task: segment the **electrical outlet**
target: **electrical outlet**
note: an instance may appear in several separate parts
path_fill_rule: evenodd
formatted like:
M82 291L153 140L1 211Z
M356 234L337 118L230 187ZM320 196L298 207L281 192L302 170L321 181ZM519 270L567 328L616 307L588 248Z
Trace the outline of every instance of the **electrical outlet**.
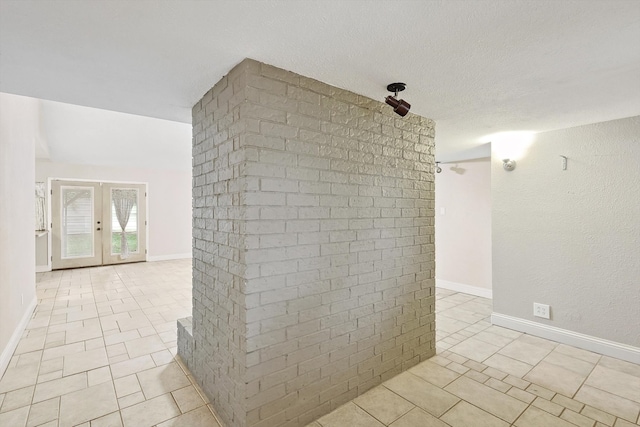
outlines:
M550 306L545 304L535 303L533 305L534 308L533 311L534 316L537 317L548 319L550 319Z

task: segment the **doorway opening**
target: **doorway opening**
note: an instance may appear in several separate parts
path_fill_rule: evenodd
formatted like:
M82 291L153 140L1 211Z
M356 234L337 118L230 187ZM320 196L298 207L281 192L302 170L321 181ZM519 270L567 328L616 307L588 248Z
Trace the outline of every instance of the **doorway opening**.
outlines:
M51 261L53 270L146 261L147 252L146 243L147 219L147 184L59 180L51 180L51 209L52 251Z

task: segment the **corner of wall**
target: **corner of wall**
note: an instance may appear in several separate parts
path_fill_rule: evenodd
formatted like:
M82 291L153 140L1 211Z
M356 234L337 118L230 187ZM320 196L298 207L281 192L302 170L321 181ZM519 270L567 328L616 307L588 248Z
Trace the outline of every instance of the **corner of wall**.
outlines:
M34 207L35 187L35 141L39 134L39 101L32 98L0 93L0 177L0 200L10 200L12 203L0 203L0 347L2 353L3 363L8 362L30 318L36 303L35 276L35 211Z
M226 424L237 426L305 425L332 409L435 354L434 303L433 185L434 121L412 114L400 119L381 102L252 60L243 60L194 106L193 233L194 240L193 373ZM180 356L190 359L186 327Z
M24 332L30 321L37 304L37 298L34 297L27 307L23 314L23 315L6 345L0 353L0 377L1 379L8 366L13 354L15 351Z

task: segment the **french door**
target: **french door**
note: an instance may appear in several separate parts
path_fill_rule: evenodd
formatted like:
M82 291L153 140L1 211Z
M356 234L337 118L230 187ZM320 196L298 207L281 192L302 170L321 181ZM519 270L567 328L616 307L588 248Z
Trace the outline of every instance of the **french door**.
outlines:
M146 184L129 184L55 180L51 183L52 237L52 269L60 269L146 261Z

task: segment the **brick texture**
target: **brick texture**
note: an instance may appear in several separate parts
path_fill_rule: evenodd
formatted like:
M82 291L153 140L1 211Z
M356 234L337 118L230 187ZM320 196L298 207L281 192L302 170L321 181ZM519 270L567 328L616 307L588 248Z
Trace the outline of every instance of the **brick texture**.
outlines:
M213 87L193 108L193 343L180 339L179 352L228 426L302 426L435 353L434 312L434 122L412 114L401 119L385 104L254 60L245 60Z

